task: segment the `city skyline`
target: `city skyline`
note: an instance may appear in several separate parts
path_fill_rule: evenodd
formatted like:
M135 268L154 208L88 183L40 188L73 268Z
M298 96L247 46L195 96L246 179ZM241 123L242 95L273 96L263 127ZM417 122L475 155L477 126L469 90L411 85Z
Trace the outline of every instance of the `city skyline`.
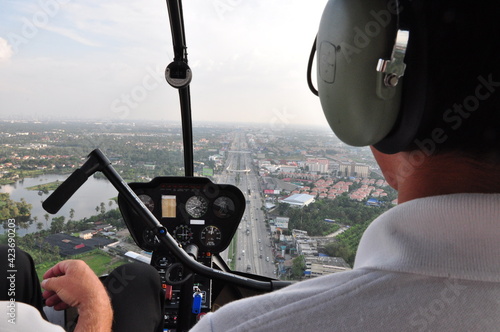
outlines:
M177 91L166 84L163 76L164 70L173 57L167 10L164 2L147 4L137 1L124 5L116 1L75 3L67 0L43 0L23 2L6 1L0 17L0 98L2 102L0 119L20 118L30 120L72 119L76 120L131 121L138 119L162 121L180 121L180 115ZM215 1L191 1L183 3L189 63L193 71L191 90L193 113L193 122L216 122L265 123L282 126L296 124L327 125L318 99L307 89L306 76L307 61L326 0L305 5L298 1L248 2L219 0Z

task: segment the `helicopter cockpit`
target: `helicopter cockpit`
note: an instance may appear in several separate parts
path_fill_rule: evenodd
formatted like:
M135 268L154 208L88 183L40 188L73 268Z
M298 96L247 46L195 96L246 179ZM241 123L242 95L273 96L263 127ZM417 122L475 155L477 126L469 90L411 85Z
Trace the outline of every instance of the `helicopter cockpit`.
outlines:
M474 329L495 330L498 326L498 223L500 176L498 168L500 136L498 132L499 79L495 43L485 31L498 31L498 6L488 3L477 5L471 1L391 0L350 1L334 0L304 5L309 10L288 11L289 2L259 2L256 6L239 1L221 0L190 2L189 8L208 7L219 21L208 28L204 15L189 13L191 24L199 22L197 33L207 50L232 61L226 68L216 57L188 62L189 31L185 30L182 0L166 0L174 58L159 75L179 94L181 131L167 133L183 141L168 148L182 155L182 167L172 165L170 174L124 178L132 164L120 165L120 158L129 157L131 149L116 153L91 141L84 162L42 202L44 210L55 215L87 181L96 174L107 179L118 192L117 204L133 243L141 249L155 278L159 278L163 304L163 330L177 332L193 330L304 330L332 330L357 331ZM332 192L332 200L343 199L351 206L360 202L369 209L383 205L382 214L355 226L356 265L298 283L275 275L273 258L302 247L320 257L318 251L293 233L290 247L282 245L286 237L281 230L274 231L275 242L265 223L267 212L258 177L260 163L252 160L252 153L271 156L265 172L282 168L293 169L276 177L311 178L314 191L302 183L294 185L311 193L309 201L329 197L330 191L321 185L323 175L355 181L378 197L383 191L362 184L358 162L366 157L356 149L353 160L346 157L346 145L366 149L374 159L374 171L381 181L399 191L397 199L380 201L347 194L346 182ZM200 61L208 70L203 74L207 87L203 99L220 118L235 118L244 113L247 120L259 117L254 109L268 101L249 92L234 94L241 81L263 90L268 98L278 91L286 99L296 93L295 86L284 89L281 83L298 77L296 67L278 71L259 63L270 58L283 65L296 54L279 47L270 51L267 46L278 42L293 49L300 30L304 72L300 79L319 99L318 112L301 110L311 101L306 99L264 112L269 126L245 137L239 124L230 124L231 133L221 138L221 145L205 148L226 158L217 177L208 169L195 173L195 148L209 144L207 138L194 138L191 91ZM262 133L289 124L289 105L299 110L298 124L321 113L339 140L335 148L339 169L332 172L318 160L330 158L331 143L311 147L325 156L303 164L278 159L280 155L309 157L309 150L272 145L280 138ZM126 118L158 85L158 72L148 67L140 83L106 105L113 118ZM285 28L276 21L276 35L263 28L255 39L221 24L225 20L253 28L252 18L264 12L270 25L277 14L294 23ZM251 45L256 39L266 42L244 54L217 50L223 44ZM157 143L153 149L131 139L124 143L153 155L167 146ZM240 59L257 58L246 63L245 74L225 77L225 70L233 70ZM51 28L59 34L86 45L98 46L68 30ZM42 4L47 17L59 10L62 0ZM47 28L38 15L22 29L38 34L31 26ZM231 37L213 43L205 30L215 34L223 30ZM323 226L336 221L323 215L314 221ZM308 26L307 15L313 13L319 25ZM232 12L247 9L251 15L231 17ZM295 215L299 222L309 217L300 208ZM478 40L480 47L472 50L464 43ZM100 78L115 75L106 71L94 81L104 88ZM144 159L139 163L143 170L155 168ZM272 202L278 202L281 190L272 190ZM233 102L241 106L219 109L219 105ZM93 28L104 32L110 27L103 24ZM317 231L328 238L339 233ZM352 226L338 223L341 233ZM290 210L307 203L292 202ZM76 111L85 109L81 102L74 105ZM225 81L223 90L218 87L217 80ZM75 4L73 13L85 8ZM305 261L298 274L305 275ZM73 135L72 140L80 140L84 135ZM112 141L121 134L109 133ZM211 115L203 114L204 120L213 120ZM321 268L334 270L320 261ZM251 143L259 147L249 153ZM262 83L272 76L273 84ZM362 210L357 216L368 219ZM15 47L26 44L22 38ZM125 72L128 66L116 65ZM125 136L134 137L131 130Z
M156 268L160 276L165 293L164 328L170 331L187 331L206 313L236 299L272 291L286 286L291 283L251 273L252 267L262 263L258 260L252 262L253 255L247 255L248 267L245 271L230 270L226 262L227 257L222 257L223 252L229 245L242 221L246 204L251 201L235 185L214 183L209 178L193 176L193 134L191 114L190 85L193 74L188 64L182 5L181 0L168 0L167 4L171 27L174 58L165 71L166 81L179 92L181 113L185 176L157 177L148 182L134 182L126 184L103 152L98 149L91 152L84 163L42 203L47 212L56 213L87 179L96 172L102 172L119 192L118 201L121 213L133 239L140 248L151 253L150 264ZM259 236L252 233L252 238Z

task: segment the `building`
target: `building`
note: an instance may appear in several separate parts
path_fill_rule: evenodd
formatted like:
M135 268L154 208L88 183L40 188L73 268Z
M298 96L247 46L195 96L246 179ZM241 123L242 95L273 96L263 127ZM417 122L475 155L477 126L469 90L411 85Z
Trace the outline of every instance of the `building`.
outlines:
M92 238L93 236L93 231L89 230L85 230L87 231L83 231L79 233L79 238L81 238L87 240Z
M334 241L334 238L316 237L310 237L305 230L292 229L292 236L280 236L279 245L276 246L276 261L278 265L278 270L282 275L288 273L291 268L292 259L285 261L285 253L288 249L290 256L303 256L306 268L304 272L304 277L311 278L344 271L351 270L350 266L346 263L344 259L340 257L330 257L320 253L320 247L324 247L325 244Z
M339 169L340 173L339 175L341 176L348 177L365 177L365 178L369 177L370 173L370 168L368 165L352 162L350 163L340 163Z
M288 229L289 219L288 217L276 217L274 223L275 227L282 229Z
M278 200L278 202L288 204L292 206L301 207L307 206L315 201L315 196L310 195L306 194L294 194L286 198Z
M329 160L325 158L308 158L305 164L308 168L310 172L327 173L328 173L329 164Z
M72 256L90 251L96 248L103 247L111 244L117 240L106 239L102 237L98 237L90 239L84 239L76 237L61 233L48 235L43 241L46 242L53 246L59 247L60 255L64 257L68 256Z
M317 277L329 274L351 270L349 266L345 261L345 260L339 257L317 256L305 256L305 260L306 268L305 275L309 277Z
M298 170L297 166L284 165L280 165L279 168L281 172L286 173L293 173L297 171Z
M283 191L287 193L291 193L294 190L298 188L298 185L288 182L276 178L268 177L262 177L262 187L263 189L265 194L271 194L270 192L265 193L267 192L264 191L268 190L278 191L278 194L282 192ZM272 195L277 193L273 192Z

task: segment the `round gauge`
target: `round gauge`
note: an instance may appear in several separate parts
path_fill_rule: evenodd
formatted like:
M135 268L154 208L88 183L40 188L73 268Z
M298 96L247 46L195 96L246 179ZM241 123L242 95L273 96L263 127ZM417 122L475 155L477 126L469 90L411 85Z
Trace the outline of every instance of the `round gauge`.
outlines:
M143 232L143 239L147 245L152 246L156 246L159 244L159 240L157 237L151 229L145 229Z
M148 209L152 212L153 212L154 206L154 202L152 198L149 195L143 194L137 196L139 197L139 198Z
M199 218L204 215L207 211L208 207L208 203L207 201L204 197L200 196L193 196L188 199L186 203L185 208L189 215L194 218Z
M217 198L214 202L213 206L213 210L215 215L220 218L226 218L230 217L234 214L235 210L235 206L233 200L228 197L224 196L222 196Z
M180 225L175 228L173 233L176 240L183 245L189 244L192 239L193 234L191 229L188 226L184 225Z
M220 229L215 226L206 226L201 232L200 238L202 242L202 244L208 247L212 247L216 246L221 243L222 235Z

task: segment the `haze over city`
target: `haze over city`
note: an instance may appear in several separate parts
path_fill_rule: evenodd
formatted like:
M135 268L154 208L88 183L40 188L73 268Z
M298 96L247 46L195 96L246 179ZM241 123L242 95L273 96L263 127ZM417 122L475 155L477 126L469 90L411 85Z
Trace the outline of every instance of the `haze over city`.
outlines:
M0 17L0 80L1 119L19 118L29 120L72 119L94 119L102 121L122 121L138 119L180 121L177 91L165 82L164 69L173 59L171 35L165 1L133 1L125 3L114 0L103 2L94 0L82 2L63 0L30 0L21 2L4 0ZM191 87L193 121L211 121L326 125L319 101L308 89L306 81L307 60L317 29L319 20L326 1L305 3L298 1L259 1L200 0L183 2L189 63L193 71Z

